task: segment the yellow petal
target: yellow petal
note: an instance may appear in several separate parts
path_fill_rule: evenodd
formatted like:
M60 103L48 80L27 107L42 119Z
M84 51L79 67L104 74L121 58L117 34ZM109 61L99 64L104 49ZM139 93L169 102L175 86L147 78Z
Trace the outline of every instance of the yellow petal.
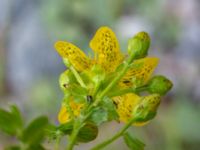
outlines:
M55 48L57 51L61 56L61 57L66 58L70 61L70 63L74 66L76 70L81 71L85 70L86 69L90 68L91 64L91 60L85 55L83 51L82 51L76 46L68 42L63 41L59 41L55 43Z
M96 59L97 63L101 65L107 72L113 72L116 68L122 61L123 59L123 55L121 54L119 44L115 34L110 28L106 27L103 27L99 28L93 38L90 42L90 46L92 49L96 54L98 58Z
M123 78L121 79L120 84L119 82L120 87L126 87L124 88L135 86L141 86L145 84L149 79L151 76L151 75L155 69L158 63L159 59L155 57L146 57L148 58L139 59L133 62L132 66L127 72Z
M72 115L71 117L70 112L67 108L65 104L64 103L61 107L60 111L58 115L58 120L61 124L69 122L72 118ZM74 116L76 117L80 115L81 110L84 106L84 104L74 102L73 98L72 100L71 98L70 105L73 115Z
M58 115L58 119L59 123L63 124L69 122L71 119L70 115L66 108L66 106L61 106L61 107L60 111Z
M78 116L80 115L81 110L84 106L85 105L81 103L77 103L72 100L71 102L70 100L70 105L72 112L73 110L73 115L77 117Z
M133 117L134 117L132 113L132 112L134 108L140 101L140 97L137 95L133 93L131 93L121 96L114 97L113 100L116 105L116 108L119 116L119 120L125 123L126 123ZM133 125L138 126L142 126L148 123L146 122L137 122L133 123Z

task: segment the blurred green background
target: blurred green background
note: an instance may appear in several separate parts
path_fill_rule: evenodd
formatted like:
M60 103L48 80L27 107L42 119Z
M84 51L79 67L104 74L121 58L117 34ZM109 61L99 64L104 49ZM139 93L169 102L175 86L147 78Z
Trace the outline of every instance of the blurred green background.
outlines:
M27 122L37 115L44 114L48 115L53 123L57 123L57 116L62 98L62 94L59 88L58 81L59 74L65 69L60 58L54 49L54 43L58 40L64 40L75 43L79 47L87 52L91 51L88 44L97 29L101 26L105 25L111 27L118 37L122 50L125 52L127 48L127 40L136 33L143 30L148 31L152 38L152 43L150 53L151 56L156 56L160 58L160 63L156 71L160 74L164 74L173 81L174 87L170 93L164 97L157 117L147 125L143 127L136 127L129 130L133 135L138 137L146 143L146 150L200 150L200 43L199 39L200 35L200 0L91 0L0 0L0 107L7 108L10 103L15 103L20 107ZM109 136L119 129L122 124L118 124L116 122L103 124L99 136L95 141L85 145L81 144L79 149L86 150L92 145ZM0 150L5 146L15 142L15 139L11 139L0 132ZM118 140L106 149L126 150L127 148L122 140ZM46 144L51 150L51 144Z

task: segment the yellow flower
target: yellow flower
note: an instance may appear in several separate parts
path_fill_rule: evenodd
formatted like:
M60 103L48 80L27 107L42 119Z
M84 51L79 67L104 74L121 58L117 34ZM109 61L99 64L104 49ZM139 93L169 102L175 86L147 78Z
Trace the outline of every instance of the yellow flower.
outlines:
M113 98L114 103L115 101L117 111L119 116L119 120L123 122L128 122L129 119L133 117L134 117L132 113L133 110L136 105L139 104L140 100L141 96L140 98L138 95L131 93L127 93L129 94L126 94L122 96L118 96ZM148 122L136 122L138 123L134 123L134 125L139 126L146 124Z
M55 43L55 48L62 58L67 58L68 60L78 72L89 71L94 64L98 64L107 74L115 71L118 66L122 63L125 57L120 50L119 43L114 33L110 28L106 27L100 27L97 31L93 38L90 42L90 46L94 53L94 60L86 56L83 51L82 51L76 46L68 42L63 41L59 41ZM133 62L131 67L120 81L118 85L120 89L136 86L141 86L145 84L149 79L151 75L158 63L158 58L152 57L145 58L139 59ZM131 93L125 95L114 97L113 100L117 105L117 111L120 117L120 121L126 122L129 120L132 114L132 111L139 101L140 97L138 95ZM58 116L60 123L64 123L69 121L70 119L69 111L64 107L62 106L61 110Z

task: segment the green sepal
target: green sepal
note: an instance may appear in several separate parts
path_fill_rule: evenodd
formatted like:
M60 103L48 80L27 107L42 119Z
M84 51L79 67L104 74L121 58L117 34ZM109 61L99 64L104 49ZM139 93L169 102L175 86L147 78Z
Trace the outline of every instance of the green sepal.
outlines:
M71 92L72 97L73 95L73 100L78 103L82 103L86 102L86 96L88 93L87 89L84 88L78 85L72 85L70 90Z
M47 126L45 131L49 141L51 141L61 138L62 136L71 134L73 127L73 122L72 121L62 124L58 125L60 126L56 126L52 124L50 124Z
M92 66L91 70L88 71L88 70L82 72L81 75L82 79L86 82L84 83L90 83L92 82L96 84L100 81L98 80L104 80L105 76L105 74L101 67L99 65L95 64L96 65Z
M100 104L102 108L103 108L107 111L108 117L108 121L114 120L118 120L119 116L117 112L116 108L113 102L113 100L108 97L104 97Z
M156 116L157 110L161 100L161 98L159 94L151 94L153 95L146 96L141 98L141 99L138 105L134 108L133 112L133 116L136 118L136 122L144 122L152 119Z
M145 144L138 139L136 138L131 137L131 136L127 131L123 136L125 142L129 148L131 150L144 150Z
M59 81L60 89L61 87L62 91L67 92L70 87L69 85L72 83L77 83L77 82L73 74L70 70L68 70L64 71L64 72L60 74Z
M79 74L82 79L87 86L87 87L91 85L91 82L92 84L90 73L91 75L90 71L86 70L80 73Z
M88 142L93 140L97 137L98 133L98 128L95 124L91 122L87 122L80 130L77 136L77 142ZM72 121L64 124L59 125L58 127L54 127L49 131L51 138L52 139L56 139L61 136L68 135L70 135L73 129L73 123Z
M85 143L89 142L93 140L97 137L98 133L98 128L94 123L88 122L80 129L80 130L77 137L77 142L81 142Z
M71 91L72 95L83 95L83 96L87 95L88 92L86 91L88 90L76 84L73 84L71 87Z
M70 134L73 128L73 121L72 121L59 125L60 126L56 127L56 131L60 131L61 132L65 135Z
M48 124L48 118L44 116L40 116L42 117L38 117L35 119L24 129L21 139L23 142L28 144L29 145L37 145L41 143L44 138L45 134L45 130Z
M50 141L54 140L57 138L59 131L61 133L58 129L57 131L57 126L56 126L53 124L48 124L45 130L45 134L47 137L49 142Z

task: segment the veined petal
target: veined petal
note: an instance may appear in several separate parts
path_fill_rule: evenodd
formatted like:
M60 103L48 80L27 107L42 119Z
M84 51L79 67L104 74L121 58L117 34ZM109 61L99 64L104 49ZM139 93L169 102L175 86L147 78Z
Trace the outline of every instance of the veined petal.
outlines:
M67 108L65 104L64 103L61 107L60 111L58 115L58 120L61 124L69 122L72 118L72 115L71 117L70 112ZM73 99L70 101L70 105L73 115L74 116L76 117L80 115L81 110L84 106L84 104L74 102Z
M135 86L141 86L145 84L149 79L151 75L156 67L158 63L159 59L155 57L148 57L140 59L134 61L131 68L129 69L125 75L121 80L119 84L120 87L124 87L125 88Z
M76 70L81 71L85 70L86 69L90 68L91 64L91 60L87 57L83 51L82 51L76 46L68 42L63 41L59 41L55 43L55 48L57 51L61 56L61 57L66 58L70 61L70 63L74 66Z
M140 97L137 95L133 93L131 93L121 96L114 97L113 100L116 105L116 108L119 116L119 120L126 123L133 117L134 117L132 113L134 108L139 104L141 97ZM136 122L132 124L136 126L141 126L146 124L148 122Z
M126 122L132 117L132 113L133 107L137 105L139 103L140 97L138 95L131 93L129 94L128 94L120 96L114 97L113 100L116 105L116 107L119 117L120 121L125 122Z
M92 49L97 55L97 63L101 65L105 70L107 72L113 72L116 68L121 62L123 60L123 56L120 50L119 44L115 34L109 27L103 27L99 28L93 38L90 42L90 46Z

